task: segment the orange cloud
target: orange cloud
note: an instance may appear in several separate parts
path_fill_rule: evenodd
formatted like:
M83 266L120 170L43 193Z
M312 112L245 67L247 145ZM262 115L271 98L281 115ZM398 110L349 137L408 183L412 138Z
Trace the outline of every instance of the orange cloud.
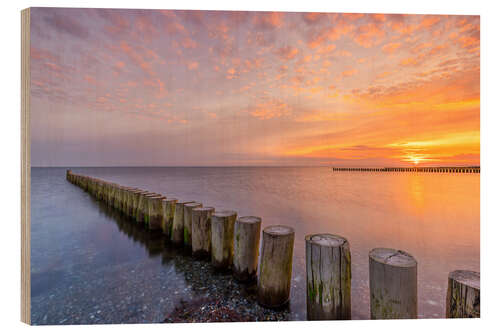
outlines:
M187 37L182 41L182 45L185 49L189 49L189 48L193 49L197 47L197 43L192 39L188 37Z
M277 55L283 60L290 60L294 58L299 52L300 51L296 48L289 46L284 46L286 47L279 48L277 52Z
M389 44L385 44L382 48L382 51L386 53L392 54L393 53L398 49L400 48L401 44L402 43L387 43Z
M187 66L189 70L194 70L198 68L199 64L198 62L194 61L190 62L189 62Z
M258 28L265 29L271 29L278 28L282 26L284 22L284 13L282 12L260 12L262 13L257 13L255 17L255 23Z
M290 108L287 104L280 101L274 100L262 102L251 108L246 110L246 112L249 112L252 116L262 120L267 120L275 118L279 118L286 115L290 113Z
M356 69L349 69L351 70L346 70L342 72L342 77L350 77L358 73L358 70Z
M365 48L369 48L375 45L380 43L385 35L384 31L380 25L372 23L367 23L369 24L362 25L357 28L353 36L354 41Z
M354 27L353 25L342 20L338 21L335 21L332 26L322 30L315 34L310 35L308 39L308 46L313 49L319 46L327 40L332 41L338 40L341 36L347 34L352 31Z

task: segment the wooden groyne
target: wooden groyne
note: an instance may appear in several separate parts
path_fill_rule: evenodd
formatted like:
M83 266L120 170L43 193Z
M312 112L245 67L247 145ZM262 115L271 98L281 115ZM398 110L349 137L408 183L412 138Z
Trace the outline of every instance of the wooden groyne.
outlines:
M480 166L473 166L471 167L379 167L381 168L373 167L334 167L332 168L334 172L342 171L359 172L412 172L435 173L480 173Z
M76 174L67 169L66 179L132 222L145 225L150 235L160 235L163 242L169 242L176 248L188 249L197 258L208 258L216 270L230 270L236 280L245 283L257 281L257 300L260 305L270 308L277 308L286 305L290 299L293 253L295 233L292 227L281 225L268 226L262 232L262 246L259 251L262 218L254 216L237 217L236 211L218 211L194 201L182 201L142 189L124 186L92 177ZM351 320L351 258L349 242L342 236L325 233L305 235L307 320ZM417 318L417 260L410 254L404 251L385 248L375 248L368 253L371 319L408 319ZM446 318L465 318L480 317L480 301L479 272L454 271L449 274L446 301Z

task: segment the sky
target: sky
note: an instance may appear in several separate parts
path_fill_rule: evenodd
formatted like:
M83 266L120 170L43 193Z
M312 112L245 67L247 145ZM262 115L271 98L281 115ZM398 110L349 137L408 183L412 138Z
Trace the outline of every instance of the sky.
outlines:
M31 166L375 166L480 165L480 16L262 12L31 8Z

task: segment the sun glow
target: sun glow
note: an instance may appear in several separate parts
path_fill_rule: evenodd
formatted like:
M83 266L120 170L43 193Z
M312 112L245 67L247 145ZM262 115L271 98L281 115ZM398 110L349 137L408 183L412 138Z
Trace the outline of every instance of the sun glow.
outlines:
M409 162L415 165L417 165L421 163L422 162L430 161L431 160L424 155L422 154L409 154L405 156L404 157L402 160L403 161Z

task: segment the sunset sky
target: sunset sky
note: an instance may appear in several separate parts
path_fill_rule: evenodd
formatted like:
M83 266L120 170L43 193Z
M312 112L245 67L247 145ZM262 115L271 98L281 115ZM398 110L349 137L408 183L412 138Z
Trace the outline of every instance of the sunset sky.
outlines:
M163 166L297 165L378 166L415 165L479 165L480 141L480 16L350 14L144 10L65 9L33 8L31 12L31 153L33 166Z

